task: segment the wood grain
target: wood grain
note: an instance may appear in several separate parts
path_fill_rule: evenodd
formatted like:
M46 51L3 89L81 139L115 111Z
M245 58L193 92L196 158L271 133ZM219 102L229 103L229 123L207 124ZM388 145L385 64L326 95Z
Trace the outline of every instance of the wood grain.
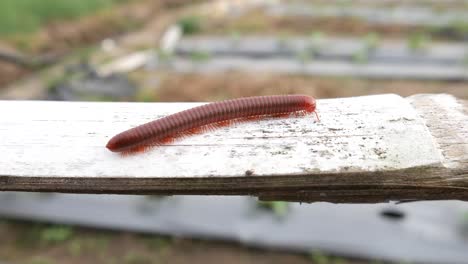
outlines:
M104 147L109 138L118 132L165 115L195 106L201 103L104 103L25 101L0 101L0 115L0 190L44 191L85 193L198 194L254 195L266 200L353 202L376 202L394 200L468 199L467 103L446 95L419 95L405 99L395 95L379 95L362 97L318 100L317 107L322 122L317 122L313 116L264 120L223 128L211 133L198 135L133 156L123 156L109 151Z

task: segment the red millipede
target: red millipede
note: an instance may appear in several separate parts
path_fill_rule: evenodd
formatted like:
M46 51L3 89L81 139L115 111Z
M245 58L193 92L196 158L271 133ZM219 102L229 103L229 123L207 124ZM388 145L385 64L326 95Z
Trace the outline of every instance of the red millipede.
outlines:
M155 146L170 142L176 139L200 132L204 132L218 127L249 120L265 117L279 117L294 114L299 116L311 113L315 113L318 120L318 116L315 111L316 107L316 102L314 98L306 95L275 95L271 96L265 96L249 97L234 99L211 103L186 110L173 114L130 129L116 135L110 139L106 146L110 151L117 152L130 153L140 151L152 146Z

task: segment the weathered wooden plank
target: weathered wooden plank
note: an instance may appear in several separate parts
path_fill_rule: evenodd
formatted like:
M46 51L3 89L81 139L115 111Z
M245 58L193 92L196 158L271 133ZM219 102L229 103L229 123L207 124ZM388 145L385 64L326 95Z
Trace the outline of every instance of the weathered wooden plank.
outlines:
M195 136L133 156L123 156L110 152L104 147L108 139L116 133L141 123L194 106L200 103L107 103L20 101L0 101L0 154L0 190L112 193L207 194L233 194L256 195L266 199L313 201L321 200L337 202L372 202L390 199L468 199L467 158L466 119L466 103L463 107L454 98L444 95L431 95L412 97L408 100L395 95L381 95L351 98L319 100L317 108L322 119L319 123L313 116L266 120L242 124ZM455 135L454 141L448 136L444 136L445 141L439 141L433 127L425 126L429 121L440 130ZM454 115L453 123L439 122L438 118L451 119ZM455 143L465 146L453 149ZM445 111L436 110L445 107Z
M455 168L460 167L466 168L468 160L468 101L457 101L454 97L447 95L416 95L408 98L408 99L425 121L430 131L442 152L445 159L443 160L444 166Z

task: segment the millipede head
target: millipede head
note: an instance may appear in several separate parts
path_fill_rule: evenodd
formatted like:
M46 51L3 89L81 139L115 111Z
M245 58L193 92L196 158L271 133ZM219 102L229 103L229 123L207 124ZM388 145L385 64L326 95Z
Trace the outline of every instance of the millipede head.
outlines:
M116 137L114 137L110 139L106 145L106 148L113 152L118 152L119 150L119 144L118 140L120 140Z
M305 96L304 99L304 108L306 112L310 113L315 112L316 106L316 101L313 97L307 96Z

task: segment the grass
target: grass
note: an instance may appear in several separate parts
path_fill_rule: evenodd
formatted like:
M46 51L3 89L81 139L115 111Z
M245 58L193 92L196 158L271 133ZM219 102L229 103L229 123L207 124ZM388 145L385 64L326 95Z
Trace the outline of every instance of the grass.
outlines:
M232 31L230 34L230 38L233 44L238 45L241 39L242 33L241 33L237 31Z
M207 52L201 51L195 51L190 54L190 56L191 60L195 62L205 62L211 59L211 54Z
M468 211L464 213L463 216L463 221L467 223L468 223Z
M357 64L363 64L368 63L369 59L369 50L365 48L361 49L360 49L353 54L352 57L352 61Z
M430 29L431 34L439 35L446 38L456 40L465 40L468 35L468 22L464 21L455 21L447 25L440 26L436 26Z
M309 255L309 259L310 259L312 263L317 264L345 264L350 263L344 259L337 257L329 256L324 254L320 251L314 250L316 251L312 251Z
M41 234L40 239L46 243L58 243L63 242L70 239L73 235L73 230L70 226L52 225L54 226L47 227L41 230Z
M14 247L20 249L21 251L26 250L31 250L45 248L51 246L58 245L68 240L72 239L74 235L74 231L72 227L68 226L60 225L51 225L39 223L28 224L28 228L21 228L21 226L26 226L26 224L24 223L15 224L15 222L11 222L8 226L8 230L9 229L17 230L14 240Z
M276 216L281 218L287 216L287 214L289 210L289 203L281 201L267 201L269 202L263 201L257 201L257 206L260 208L270 211Z
M297 59L303 64L309 63L312 59L313 60L315 53L311 50L313 49L307 49L307 48L303 50L296 54Z
M79 257L81 254L83 250L83 244L81 240L77 239L70 241L70 243L68 245L68 251L71 256L75 257Z
M431 40L431 36L428 34L419 32L410 35L407 41L407 45L410 50L415 51L421 51L425 49L429 44Z
M377 33L373 32L371 32L365 36L363 40L364 42L365 48L369 50L375 50L378 46L380 43L380 37Z
M43 237L43 233L63 233L67 229L72 230L70 226L57 225L29 222L21 222L0 219L3 226L3 232L0 228L0 252L1 260L10 263L37 264L80 263L130 264L170 263L174 262L189 263L191 259L193 263L205 263L206 259L209 264L214 259L235 263L239 262L246 263L253 259L260 263L287 263L291 256L284 256L268 251L257 251L244 246L228 243L222 243L221 247L218 241L212 242L201 240L188 240L163 236L134 234L130 232L123 232L105 231L97 229L85 229L74 227L72 235L59 235L58 240L64 240L58 243L55 235L53 239ZM382 264L387 262L375 261L358 261L330 255L315 249L308 254L293 254L302 259L299 263L328 264L355 264L359 263ZM32 247L22 247L14 243L16 239L23 238L27 235ZM271 261L279 258L278 261Z
M128 0L86 0L74 1L52 0L5 0L0 2L0 37L10 36L23 33L31 33L36 31L42 26L48 23L57 21L74 19L80 16L98 11L109 7L117 3L123 2Z
M188 35L198 33L201 29L201 18L197 16L188 16L180 19L177 23L181 28L182 31L184 35Z
M303 63L307 63L315 57L320 50L320 43L324 37L323 33L319 31L316 31L311 34L310 35L307 41L306 47L298 54L297 55L298 59Z

